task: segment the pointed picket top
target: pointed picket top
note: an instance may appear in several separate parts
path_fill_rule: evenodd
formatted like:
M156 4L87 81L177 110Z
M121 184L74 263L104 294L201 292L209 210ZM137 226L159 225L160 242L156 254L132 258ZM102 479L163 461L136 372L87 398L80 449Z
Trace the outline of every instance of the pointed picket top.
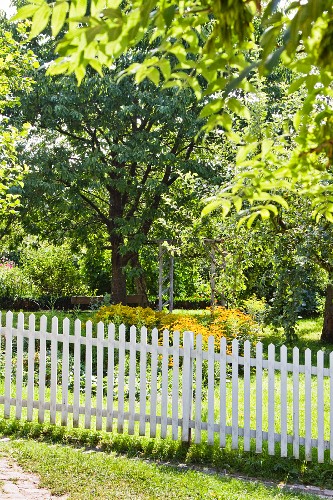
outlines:
M51 326L52 332L58 332L58 322L59 324L58 318L57 316L53 316L51 322Z
M25 313L21 312L18 314L17 323L17 328L22 331L23 331L24 325L24 314Z
M7 326L11 327L13 322L13 313L12 311L8 311L6 314L6 326Z
M196 335L195 338L195 343L196 349L198 345L202 346L202 333L201 335L200 333Z
M101 320L97 325L97 337L99 340L103 340L104 336L104 324Z
M239 341L235 338L234 338L232 342L232 353L234 354L238 354Z
M113 323L109 323L108 326L108 339L113 340L114 340L115 334L115 324Z
M244 343L244 351L250 350L251 346L251 342L248 340L247 339Z
M79 337L81 334L81 328L82 324L80 319L78 317L74 322L74 332L75 336Z
M142 326L141 329L141 334L140 339L142 344L147 344L147 328L144 326Z
M220 342L220 350L221 352L225 352L226 348L226 337L221 337Z
M46 315L42 315L40 318L40 330L44 332L45 330L46 332L47 326L47 317Z
M92 322L91 320L87 320L86 325L86 331L89 331L87 330L91 331L92 329Z
M28 319L29 321L29 333L33 333L35 332L35 328L36 318L34 314L30 314Z
M135 343L136 341L136 337L137 331L136 326L132 325L130 328L130 336L132 342L132 339Z
M293 349L293 357L296 356L296 357L299 356L299 348L295 346Z
M281 357L283 355L287 356L287 346L283 344L283 345L280 346L280 353Z

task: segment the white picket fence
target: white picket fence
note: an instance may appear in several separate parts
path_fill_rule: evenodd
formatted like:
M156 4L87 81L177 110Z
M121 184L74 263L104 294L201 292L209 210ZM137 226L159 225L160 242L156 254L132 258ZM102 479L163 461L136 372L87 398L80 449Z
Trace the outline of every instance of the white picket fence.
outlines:
M93 324L88 320L83 333L79 319L73 324L66 318L59 334L58 319L53 317L49 332L46 317L42 316L37 330L34 315L29 315L29 328L24 328L24 314L19 312L17 324L13 325L13 313L7 312L5 322L0 320L1 362L4 367L4 382L0 402L4 407L4 417L9 418L14 412L17 419L33 420L35 411L41 424L47 419L52 424L70 425L112 431L116 420L116 432L145 435L167 437L177 440L213 443L217 441L222 448L226 446L227 435L231 436L232 448L249 451L253 442L257 453L263 452L263 442L267 441L268 453L300 458L300 447L304 447L305 460L312 460L313 448L317 449L317 462L324 462L324 450L329 449L329 459L333 461L333 352L329 359L329 368L324 368L324 352L318 351L316 365L312 366L310 349L305 350L305 365L299 364L299 349L293 348L293 363L287 363L287 347L280 347L280 361L276 360L275 345L270 345L265 359L260 341L255 347L255 357L251 357L251 345L247 340L240 356L238 340L232 341L232 353L228 355L226 341L222 338L217 353L213 337L208 338L208 349L203 351L202 338L187 331L182 335L165 331L160 339L155 328L147 341L147 328L142 328L138 340L136 328L131 326L128 342L123 324L116 333L114 325L97 324L97 335L93 337ZM62 361L61 371L57 368L60 357Z

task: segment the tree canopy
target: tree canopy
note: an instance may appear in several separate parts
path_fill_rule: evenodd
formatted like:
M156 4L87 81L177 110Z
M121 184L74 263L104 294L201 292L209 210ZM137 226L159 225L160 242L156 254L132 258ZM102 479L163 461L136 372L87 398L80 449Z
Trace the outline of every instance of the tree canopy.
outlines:
M220 1L212 0L137 0L133 2L122 2L115 0L57 0L51 4L45 0L29 0L14 19L32 17L31 37L37 36L51 21L52 37L59 37L56 50L58 56L48 73L75 73L80 84L89 65L101 74L104 66L112 66L117 58L137 45L144 37L150 45L145 60L130 64L119 75L134 73L137 83L147 78L157 85L162 81L164 86L191 87L197 97L206 103L200 115L209 118L204 126L205 132L219 126L239 147L238 163L241 172L209 206L208 211L222 205L225 215L234 206L238 211L242 208L244 199L250 202L248 217L249 225L258 215L264 219L278 212L278 206L288 206L282 191L298 191L311 200L314 216L333 220L333 204L331 174L332 148L332 74L333 8L331 0L316 0L287 2L276 0L266 3L255 0ZM306 89L305 98L293 117L289 133L286 129L284 135L287 142L290 133L296 133L296 146L288 159L280 155L281 148L268 134L259 141L253 141L252 136L241 137L232 130L235 115L250 119L247 103L256 92L252 81L256 72L261 76L269 74L280 63L299 76L289 87L290 96L302 86Z

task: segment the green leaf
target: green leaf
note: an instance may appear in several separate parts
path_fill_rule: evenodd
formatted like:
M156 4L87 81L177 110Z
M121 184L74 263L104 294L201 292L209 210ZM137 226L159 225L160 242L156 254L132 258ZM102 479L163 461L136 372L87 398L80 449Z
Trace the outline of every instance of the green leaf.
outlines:
M261 153L262 159L265 159L267 155L270 151L271 150L274 143L272 140L268 139L264 139L261 144Z
M35 3L26 5L20 8L16 14L10 19L10 21L14 21L28 18L33 16L35 13L40 7L40 4L44 1L42 0L41 1L40 3Z
M53 37L56 37L59 32L64 24L69 7L67 1L64 1L60 3L56 3L53 9L52 14L51 22L52 34Z
M238 100L239 99L233 98L231 98L226 101L227 105L231 111L235 113L242 118L247 119L245 120L250 120L251 117L249 109Z
M225 103L224 99L215 99L204 106L204 107L201 111L199 116L202 118L206 117L219 111L224 107Z
M32 25L31 30L29 36L29 40L33 39L35 37L45 29L48 24L50 18L51 12L51 10L49 6L45 3L43 3L33 16L32 21Z
M174 5L171 5L162 11L162 14L165 21L166 27L168 29L173 21L176 10L176 5L172 4Z
M160 78L160 74L157 68L153 67L152 67L148 69L146 73L146 77L149 79L157 86L159 85Z
M85 16L87 8L87 0L71 0L70 6L69 17L70 18L79 18Z

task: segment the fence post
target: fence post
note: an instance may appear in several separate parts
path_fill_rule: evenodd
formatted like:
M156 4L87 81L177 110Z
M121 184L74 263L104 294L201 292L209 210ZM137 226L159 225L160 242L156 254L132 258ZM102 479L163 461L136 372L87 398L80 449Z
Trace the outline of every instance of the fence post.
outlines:
M190 421L192 417L193 386L193 360L191 357L191 350L194 346L194 336L193 332L185 331L183 335L183 342L184 352L182 376L182 441L185 442L190 443L191 439L191 434Z

